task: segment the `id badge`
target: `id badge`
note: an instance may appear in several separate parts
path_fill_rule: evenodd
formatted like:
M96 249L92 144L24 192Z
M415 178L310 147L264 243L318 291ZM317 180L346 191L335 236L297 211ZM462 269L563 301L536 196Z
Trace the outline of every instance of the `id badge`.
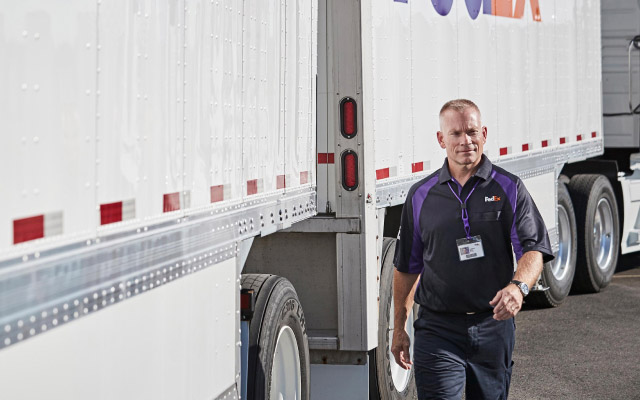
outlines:
M479 258L484 257L484 253L481 239L482 238L478 235L470 238L471 239L464 238L456 240L457 245L460 259L460 261L464 261Z

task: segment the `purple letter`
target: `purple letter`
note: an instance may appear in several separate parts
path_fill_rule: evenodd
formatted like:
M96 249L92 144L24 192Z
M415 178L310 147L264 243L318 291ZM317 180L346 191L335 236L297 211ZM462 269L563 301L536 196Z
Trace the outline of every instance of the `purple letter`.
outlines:
M439 14L443 16L444 16L448 15L452 7L453 1L454 0L431 0L435 10Z
M491 0L465 0L467 9L470 16L474 21L480 13L480 8L483 7L483 13L491 15L492 6L491 5Z

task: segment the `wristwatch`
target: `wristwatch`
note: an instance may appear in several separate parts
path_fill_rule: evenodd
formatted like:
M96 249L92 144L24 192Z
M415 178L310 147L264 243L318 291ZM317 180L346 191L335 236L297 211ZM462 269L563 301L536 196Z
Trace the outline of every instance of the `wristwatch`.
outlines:
M516 280L512 280L509 282L515 284L519 288L523 295L523 297L526 297L529 293L529 288L527 284L523 282Z

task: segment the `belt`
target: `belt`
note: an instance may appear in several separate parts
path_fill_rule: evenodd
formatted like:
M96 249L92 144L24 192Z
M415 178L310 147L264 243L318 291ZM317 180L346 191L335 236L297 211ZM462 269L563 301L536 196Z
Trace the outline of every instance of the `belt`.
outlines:
M467 315L484 315L493 314L493 309L489 309L491 310L476 311L466 312L460 314Z
M418 316L422 315L424 313L430 313L438 315L460 316L469 315L486 315L491 314L493 313L493 309L479 311L459 312L447 313L449 312L439 312L430 310L425 308L426 307L421 306L419 310Z

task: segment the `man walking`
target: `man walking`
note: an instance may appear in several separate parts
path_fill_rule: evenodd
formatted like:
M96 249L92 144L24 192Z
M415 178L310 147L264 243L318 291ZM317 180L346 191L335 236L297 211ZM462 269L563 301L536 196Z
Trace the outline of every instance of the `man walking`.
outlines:
M553 259L547 232L540 214L521 180L490 162L483 152L488 130L482 125L480 110L471 100L460 99L447 102L440 111L440 129L437 133L438 142L448 155L440 169L413 186L409 192L402 213L401 225L394 261L394 304L395 316L392 349L396 362L405 369L414 364L419 399L460 399L466 386L466 399L506 399L509 391L515 335L514 317L521 308L524 298L542 271L543 263ZM410 341L404 327L414 300L421 306L415 326L414 361L409 358ZM517 260L517 269L514 276L513 252Z

